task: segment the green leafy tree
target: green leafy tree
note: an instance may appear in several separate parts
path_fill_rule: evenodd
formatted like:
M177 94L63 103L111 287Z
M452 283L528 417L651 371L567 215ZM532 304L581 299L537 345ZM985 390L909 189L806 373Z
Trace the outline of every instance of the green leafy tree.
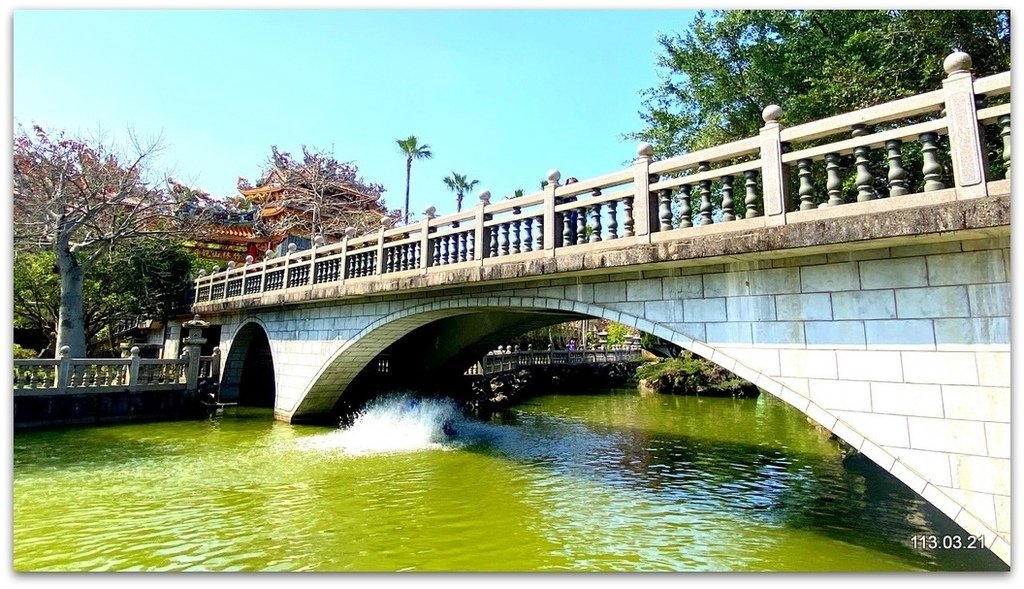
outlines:
M83 332L89 354L101 353L110 354L114 346L113 335L119 326L141 317L157 319L165 323L172 316L184 310L195 259L174 242L151 240L137 243L131 248L123 248L99 260L83 278ZM13 318L15 327L37 329L49 337L48 351L60 350L56 337L61 302L59 269L53 251L20 252L15 257L13 269Z
M425 144L419 146L417 136L411 135L405 139L395 139L399 149L406 157L406 184L403 223L408 225L409 219L409 201L411 174L411 168L413 160L426 159L430 159L433 155L429 145Z
M462 203L466 193L470 191L479 184L479 180L469 181L467 175L459 174L453 171L450 175L442 179L447 188L456 193L457 205L457 212L461 211Z
M1010 60L1009 11L979 10L734 10L699 13L686 32L658 36L662 52L656 61L662 83L644 92L643 130L627 135L632 139L652 142L656 156L670 156L756 135L762 123L761 110L769 104L780 104L786 125L793 125L939 88L944 74L941 61L953 50L967 51L973 58L975 74L982 76L1009 70Z

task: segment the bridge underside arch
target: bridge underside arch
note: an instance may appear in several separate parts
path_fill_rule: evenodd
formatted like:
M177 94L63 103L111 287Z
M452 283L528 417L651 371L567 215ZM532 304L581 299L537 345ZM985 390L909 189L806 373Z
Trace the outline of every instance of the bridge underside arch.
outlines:
M236 402L241 405L272 408L275 404L275 374L273 356L267 332L264 326L254 320L241 325L234 337L226 356L223 375L220 387L220 401L225 402Z
M972 534L986 534L1003 542L992 525L977 517L962 504L882 446L873 442L870 433L859 430L813 400L808 394L792 389L775 377L768 376L752 366L758 366L756 356L747 359L731 350L727 353L676 329L602 305L570 300L533 297L469 297L461 299L436 301L417 305L381 317L338 346L291 407L277 407L276 416L293 421L315 421L317 415L328 415L362 370L382 352L406 336L421 331L414 339L427 348L420 363L429 355L430 363L448 370L463 369L499 343L508 343L509 337L539 327L581 318L598 318L612 320L654 335L692 352L753 383L769 394L787 403L844 441L913 489ZM444 345L432 325L452 338ZM468 327L481 320L485 325L474 329ZM431 333L437 345L429 345Z

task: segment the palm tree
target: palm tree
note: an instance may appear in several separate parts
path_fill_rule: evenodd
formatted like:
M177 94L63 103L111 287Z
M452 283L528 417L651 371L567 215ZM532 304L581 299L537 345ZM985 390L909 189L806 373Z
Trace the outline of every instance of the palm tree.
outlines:
M406 185L404 215L403 223L408 225L409 219L409 200L411 169L413 159L429 159L433 156L428 144L418 145L418 140L413 134L405 139L396 139L396 142L401 152L406 155Z
M448 188L456 193L457 199L457 212L460 212L462 203L465 193L470 191L479 184L479 180L468 181L467 176L459 174L453 171L451 175L442 179Z

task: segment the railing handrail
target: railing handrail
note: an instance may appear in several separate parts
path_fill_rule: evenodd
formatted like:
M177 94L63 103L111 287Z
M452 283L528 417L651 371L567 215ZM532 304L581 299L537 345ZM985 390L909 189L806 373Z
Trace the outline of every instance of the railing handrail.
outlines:
M974 103L979 95L996 96L1010 92L1011 76L1006 72L975 79L969 72L970 58L957 52L944 60L947 76L939 89L789 127L780 124L781 108L766 106L759 135L653 162L651 146L642 143L632 166L570 184L562 184L559 171L549 171L548 185L540 191L491 203L489 192L481 192L480 203L462 211L435 217L430 209L423 220L406 225L381 228L331 244L313 243L312 248L217 271L195 279L195 304L261 296L266 292L334 283L409 270L430 271L432 267L545 251L549 255L561 247L588 244L599 249L663 239L650 237L656 232L699 231L701 226L737 220L733 202L744 203L746 219L781 216L777 221L757 220L763 226L801 222L806 216L789 218L785 213L845 204L850 200L838 174L851 172L851 166L839 170L839 156L857 155L857 201L941 190L937 135L946 134L953 180L965 199L985 196L988 190L980 124L1000 124L1004 163L1009 171L1009 104L981 107ZM925 162L924 187L907 187L899 150L904 142L921 141ZM868 150L887 148L889 190L880 196L873 187ZM811 161L828 160L828 203L808 179ZM686 202L673 209L672 192L677 189L700 201L699 213ZM792 193L786 177L800 167L799 203ZM314 262L339 259L338 266L313 276ZM853 137L839 137L819 146L790 146L853 132ZM231 282L250 276L264 276L250 289ZM870 126L898 122L898 127L875 132ZM929 121L906 123L922 115L934 115ZM269 281L270 272L285 272ZM721 186L712 196L712 184Z

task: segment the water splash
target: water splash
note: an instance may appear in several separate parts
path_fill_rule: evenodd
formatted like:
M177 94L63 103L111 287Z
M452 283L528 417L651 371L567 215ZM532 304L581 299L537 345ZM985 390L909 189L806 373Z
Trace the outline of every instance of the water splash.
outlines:
M450 449L459 445L460 430L465 427L466 421L455 402L450 399L427 399L403 393L386 395L372 400L355 418L351 426L331 433L304 438L300 442L300 447L307 450L336 451L352 455L361 455Z

